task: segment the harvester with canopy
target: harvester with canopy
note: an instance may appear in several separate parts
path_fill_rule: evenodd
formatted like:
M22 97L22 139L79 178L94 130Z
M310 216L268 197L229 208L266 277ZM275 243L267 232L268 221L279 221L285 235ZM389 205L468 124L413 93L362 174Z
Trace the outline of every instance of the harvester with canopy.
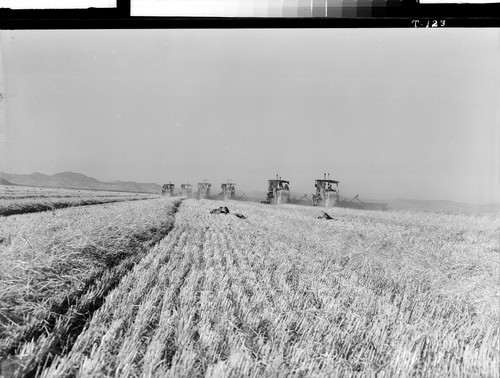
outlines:
M192 185L188 184L181 184L180 194L181 196L190 198L192 195Z
M210 192L211 184L207 182L206 178L203 182L199 182L197 187L196 198L198 199L209 198L210 196Z
M286 180L282 180L277 174L275 179L268 180L268 188L267 197L265 201L261 201L261 203L274 204L279 204L287 202L290 195L290 190L289 186L290 182Z
M174 197L174 191L175 185L170 182L168 184L164 184L162 188L162 196Z
M336 205L340 198L339 195L339 191L338 187L339 181L335 180L330 180L330 174L328 174L328 179L326 172L323 179L316 179L315 182L316 193L312 195L313 201L313 206L318 206L331 207Z
M236 184L229 181L226 183L221 184L221 191L220 195L224 200L231 199L236 199L236 190L235 188Z

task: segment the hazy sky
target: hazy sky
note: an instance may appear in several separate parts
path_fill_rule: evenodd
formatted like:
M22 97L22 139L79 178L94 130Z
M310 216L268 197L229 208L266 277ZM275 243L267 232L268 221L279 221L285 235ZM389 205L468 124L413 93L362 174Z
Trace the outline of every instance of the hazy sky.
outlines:
M291 191L312 194L315 180L327 172L340 181L341 195L359 194L361 198L388 199L399 197L422 199L447 199L475 203L500 201L500 29L331 29L229 30L152 30L0 31L0 92L4 94L0 103L0 171L11 173L77 171L104 181L127 180L150 182L194 183L207 179L217 187L230 177L241 191L266 190L267 180L278 174L291 181Z

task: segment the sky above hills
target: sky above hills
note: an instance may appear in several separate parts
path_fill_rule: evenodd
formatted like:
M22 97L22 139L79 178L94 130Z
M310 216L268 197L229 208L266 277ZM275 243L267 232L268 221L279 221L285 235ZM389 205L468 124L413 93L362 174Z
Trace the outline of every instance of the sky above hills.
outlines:
M341 194L371 198L445 199L473 203L500 202L500 29L442 29L438 30L390 29L232 30L99 30L53 31L0 31L0 93L0 171L15 173L76 171L103 181L120 180L165 183L194 183L207 179L217 187L229 178L243 191L266 190L267 180L278 174L291 181L292 191L312 194L315 180L327 172L340 182Z

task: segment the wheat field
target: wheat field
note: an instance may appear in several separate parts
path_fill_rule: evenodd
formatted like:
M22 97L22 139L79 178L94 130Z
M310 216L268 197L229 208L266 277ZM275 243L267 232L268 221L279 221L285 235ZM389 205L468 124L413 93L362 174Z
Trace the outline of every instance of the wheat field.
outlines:
M498 377L500 364L499 298L500 280L499 242L500 217L494 213L474 216L405 212L383 212L333 208L330 212L334 220L317 219L321 212L317 208L289 205L273 206L239 202L164 198L89 207L86 219L72 214L79 209L56 210L56 215L49 213L11 216L1 220L0 233L10 235L10 245L0 245L3 259L2 272L14 272L0 277L0 306L3 376L81 377L310 377L336 376L343 377ZM20 266L19 255L28 261L44 261L44 256L65 256L66 266L58 266L56 258L48 265L59 268L60 282L44 276L46 269L39 262L36 283L37 300L23 293L31 274ZM31 249L21 243L20 224L39 224L41 216L61 219L45 228L35 229ZM51 318L49 309L71 292L76 298ZM210 214L211 209L227 205L231 214ZM52 320L45 331L32 332L48 318ZM98 261L96 271L86 270L91 261ZM29 317L15 318L28 309ZM11 297L24 295L21 304ZM245 214L246 219L237 218L233 213ZM130 238L134 232L143 238ZM38 257L30 260L29 252ZM41 302L45 310L37 309Z
M31 213L64 208L91 205L146 199L157 198L159 195L144 193L136 193L118 192L87 190L51 188L16 186L0 186L0 216Z

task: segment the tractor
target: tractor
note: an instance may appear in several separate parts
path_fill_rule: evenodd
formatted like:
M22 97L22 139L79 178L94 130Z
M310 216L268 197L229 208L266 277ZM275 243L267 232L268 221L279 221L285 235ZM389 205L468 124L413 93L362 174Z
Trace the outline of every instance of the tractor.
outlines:
M221 184L221 188L222 192L220 194L221 198L225 200L230 199L236 199L236 190L235 188L236 184L229 181L226 183Z
M339 191L338 187L339 181L329 179L330 173L327 178L326 172L323 179L316 179L315 182L316 193L312 195L313 201L313 206L323 205L325 207L330 207L335 205L339 200Z
M211 184L204 180L203 182L199 182L197 188L196 197L197 199L210 198L210 192Z
M262 203L271 204L271 203L278 204L283 203L283 199L286 198L285 202L287 202L290 194L289 186L290 182L282 179L277 174L275 179L268 180L268 191L266 200L260 202Z
M169 184L164 184L162 188L162 196L174 197L174 191L175 185L169 182Z

